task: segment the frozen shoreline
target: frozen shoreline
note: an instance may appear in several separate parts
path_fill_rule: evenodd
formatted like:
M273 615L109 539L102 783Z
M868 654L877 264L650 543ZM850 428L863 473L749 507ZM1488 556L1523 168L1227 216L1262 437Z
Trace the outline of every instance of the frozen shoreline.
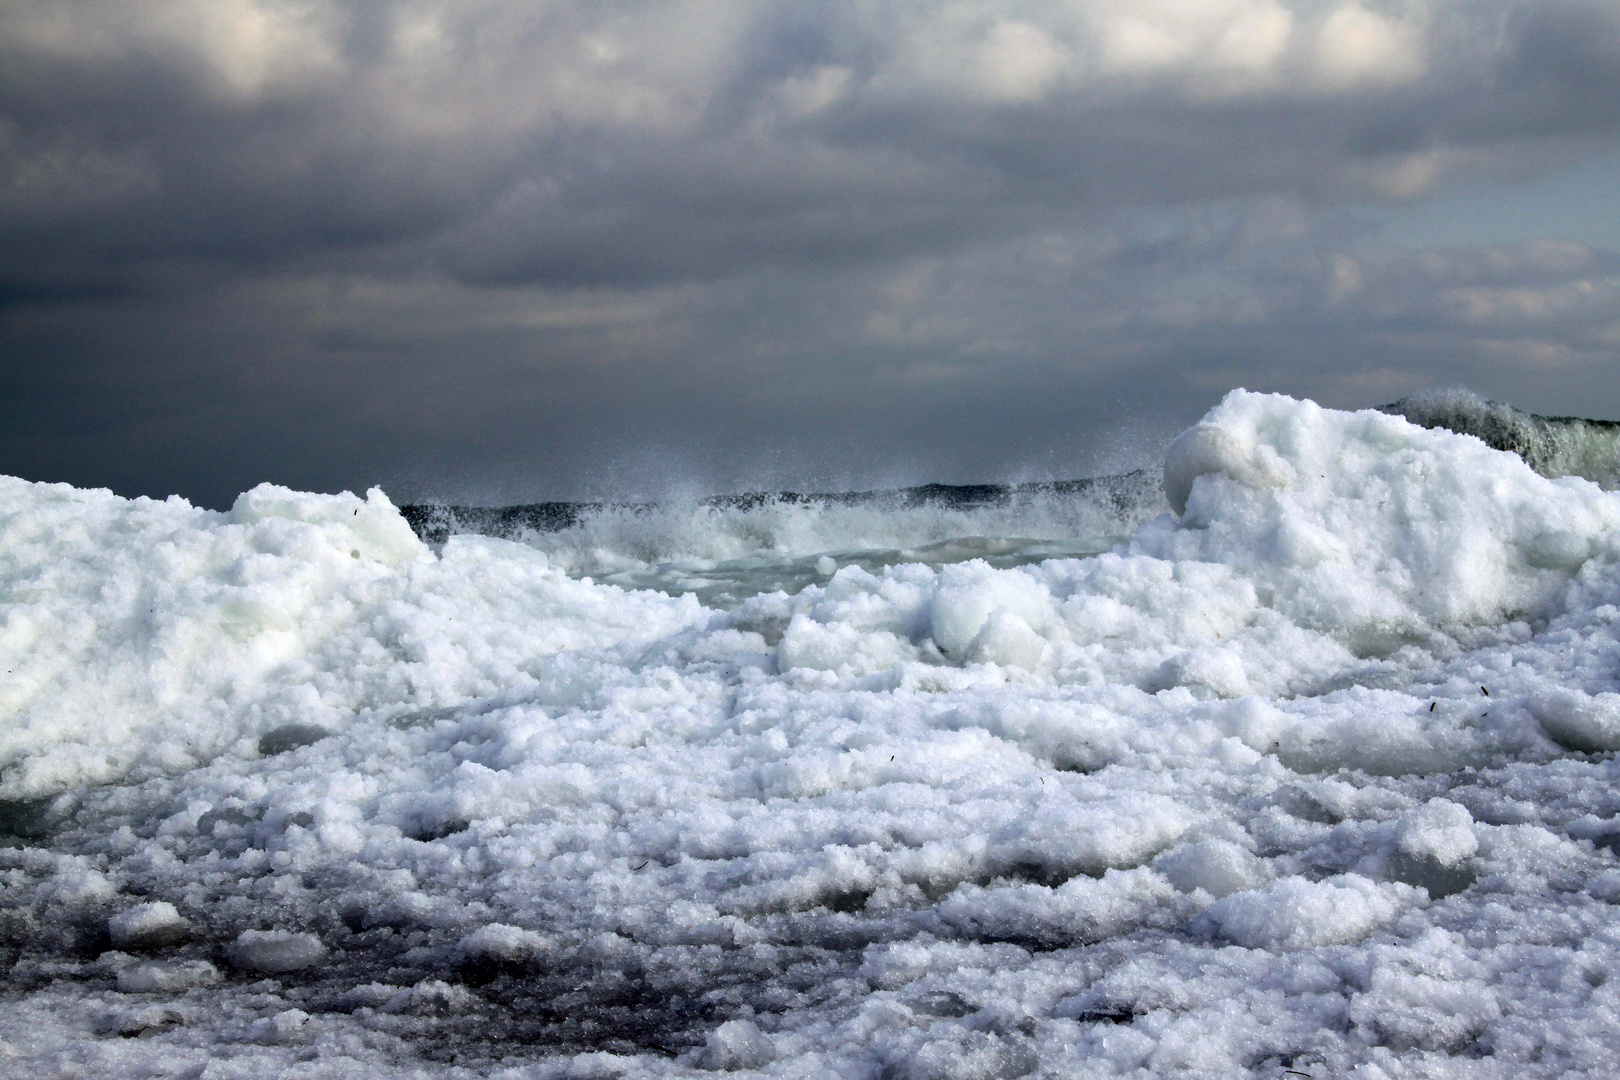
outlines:
M710 539L634 537L652 557L833 561L798 591L739 594L726 608L568 575L587 554L606 568L620 525L564 552L463 534L429 549L383 495L321 497L261 486L225 514L14 480L0 481L1 797L12 846L0 850L0 934L9 964L0 1034L17 1070L44 1076L700 1075L960 1077L1171 1075L1603 1076L1616 1054L1620 810L1613 751L1620 748L1620 498L1578 478L1543 478L1514 456L1394 417L1236 392L1169 450L1165 481L1176 516L1138 522L1088 507L1096 555L1044 558L1031 546L1001 567L967 555L890 566L825 553L901 549L963 522L940 513L902 537L882 512L778 513L762 547L757 506L720 522ZM1036 517L1004 511L999 535L1048 544L1062 522L1043 505Z

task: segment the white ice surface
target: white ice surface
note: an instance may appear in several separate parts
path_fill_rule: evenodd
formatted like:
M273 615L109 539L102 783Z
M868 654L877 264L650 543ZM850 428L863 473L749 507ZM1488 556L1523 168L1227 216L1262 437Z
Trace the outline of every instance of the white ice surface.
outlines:
M1182 514L1149 522L1111 553L1000 570L984 562L839 568L825 585L754 597L729 612L569 576L533 547L470 536L421 545L382 494L326 497L260 486L225 514L56 486L0 482L0 828L0 938L8 968L0 1066L25 1076L636 1076L713 1074L943 1078L1037 1076L1603 1076L1620 1056L1620 867L1619 741L1620 498L1579 479L1548 480L1468 437L1236 391L1167 453L1165 491Z

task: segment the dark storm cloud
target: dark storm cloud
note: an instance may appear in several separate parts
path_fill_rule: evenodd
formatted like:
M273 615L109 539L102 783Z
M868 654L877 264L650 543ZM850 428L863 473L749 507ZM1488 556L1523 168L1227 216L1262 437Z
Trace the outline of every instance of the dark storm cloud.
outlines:
M398 488L490 484L521 494L567 494L603 482L601 460L643 461L652 450L714 485L886 469L957 478L1028 468L1079 469L1106 445L1067 434L1129 413L1154 432L1184 421L1233 380L1359 403L1433 381L1495 371L1503 385L1578 379L1618 348L1611 256L1579 246L1420 254L1368 248L1351 203L1410 199L1478 177L1532 177L1620 143L1620 10L1605 2L1360 3L1262 0L945 4L702 2L599 4L169 0L154 3L0 0L0 223L1 469L158 492L174 485L216 502L261 477L327 487L385 476Z
M1409 162L1408 155L1488 148L1512 163L1520 140L1612 138L1620 111L1620 18L1611 5L1406 5L1382 15L1372 8L1222 0L1154 6L988 5L972 10L936 5L583 5L275 4L214 4L108 4L8 5L0 78L11 192L6 215L13 275L67 257L124 264L190 257L246 266L417 242L472 279L589 281L718 275L749 261L859 259L944 247L1041 219L1127 205L1276 191L1323 194L1412 187L1444 163Z

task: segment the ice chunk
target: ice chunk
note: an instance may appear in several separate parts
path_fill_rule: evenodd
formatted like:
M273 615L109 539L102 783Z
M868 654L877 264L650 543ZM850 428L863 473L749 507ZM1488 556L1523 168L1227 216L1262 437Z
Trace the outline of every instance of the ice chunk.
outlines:
M99 1016L93 1026L99 1034L116 1035L125 1038L148 1038L185 1026L186 1016L176 1009L153 1005L134 1009L124 1008L114 1009Z
M1398 1051L1421 1050L1458 1054L1474 1041L1502 1011L1492 988L1475 980L1454 981L1384 965L1374 972L1370 991L1356 996L1348 1015L1370 1044L1381 1044Z
M280 1011L273 1016L255 1020L249 1029L249 1037L257 1042L269 1045L299 1043L306 1037L305 1026L310 1018L309 1014L299 1009L294 1008Z
M1620 870L1609 870L1595 876L1588 882L1586 887L1589 894L1598 899L1613 904L1620 904Z
M975 1031L964 1031L952 1025L935 1029L926 1040L880 1074L898 1080L1017 1080L1034 1072L1040 1067L1040 1057L1024 1039Z
M229 951L232 964L246 970L273 973L285 973L309 967L319 962L325 957L327 949L314 934L279 931L246 930L240 934Z
M807 669L839 672L846 675L862 675L891 668L916 657L916 650L900 637L889 632L864 633L858 628L843 624L828 626L802 615L795 615L777 646L779 670Z
M1050 623L1054 616L1051 593L1034 576L1018 571L997 571L978 560L945 567L939 576L930 606L930 634L947 657L962 658L994 615L1014 616L1023 624L1021 630L1010 624L996 635L1010 643L1007 647L1026 657L1031 646L1022 642Z
M1419 1050L1460 1054L1503 1015L1497 991L1485 978L1472 950L1444 929L1429 930L1397 950L1384 945L1372 949L1370 977L1365 977L1365 989L1353 996L1348 1016L1366 1042L1398 1051Z
M1195 481L1201 476L1220 473L1248 487L1283 487L1293 478L1293 469L1270 448L1257 440L1244 440L1228 428L1206 421L1184 432L1167 448L1164 466L1164 491L1171 508L1178 514L1184 513Z
M701 1059L704 1068L720 1071L733 1071L759 1068L769 1063L773 1055L770 1041L752 1021L745 1019L733 1019L723 1023L709 1034Z
M1420 895L1408 885L1379 884L1358 875L1345 875L1315 883L1297 876L1280 879L1261 888L1228 896L1208 908L1204 916L1222 937L1247 947L1289 951L1356 942L1392 920L1401 910L1418 902Z
M104 874L92 869L85 869L74 866L67 866L59 869L42 891L53 901L59 904L87 904L110 900L118 890Z
M492 961L517 962L526 960L546 950L551 944L550 939L536 932L501 923L492 923L482 927L461 939L459 947L464 956Z
M267 524L278 530L282 536L309 537L316 531L345 545L353 558L374 560L393 565L425 555L426 548L380 488L370 488L364 501L347 492L334 496L305 493L272 484L264 483L238 496L225 519L232 524L253 527ZM296 532L288 527L297 524L307 528Z
M1459 804L1442 798L1433 798L1421 807L1403 816L1398 823L1395 836L1397 849L1406 855L1418 858L1432 858L1445 867L1455 867L1476 853L1479 845L1475 832L1473 818L1467 809Z
M1388 873L1390 878L1426 889L1431 899L1438 900L1470 888L1477 879L1477 870L1469 863L1479 846L1471 815L1465 807L1445 799L1436 798L1400 818L1395 833L1395 849L1389 858Z
M985 662L1021 668L1031 671L1037 670L1050 651L1047 642L1020 616L1002 608L993 612L974 638L966 652L966 660L977 662Z
M527 968L532 961L553 947L554 942L544 935L507 924L491 923L463 937L457 947L460 957L460 975L463 981L473 985L483 985L506 973L518 973Z
M113 946L119 949L152 949L177 944L187 937L189 926L170 902L157 901L138 905L108 919L108 930Z
M204 960L186 960L167 962L145 962L128 965L120 969L116 976L117 988L124 993L150 993L177 992L196 987L210 987L218 984L222 978L214 965Z
M1110 937L1151 919L1175 893L1161 876L1145 868L1125 871L1109 870L1100 879L1078 876L1055 888L1031 883L986 888L970 883L961 886L937 907L941 921L956 928L992 938L1050 946L1061 946Z
M1620 694L1609 692L1590 695L1572 689L1556 689L1532 696L1528 701L1529 708L1550 739L1568 749L1590 753L1620 751Z
M379 1011L394 1014L441 1015L463 1013L475 1007L480 1000L464 987L450 984L442 980L426 979L391 997L380 1007Z
M1218 899L1263 885L1269 877L1265 864L1252 853L1229 841L1216 839L1189 845L1167 854L1155 862L1154 867L1184 893L1201 888Z

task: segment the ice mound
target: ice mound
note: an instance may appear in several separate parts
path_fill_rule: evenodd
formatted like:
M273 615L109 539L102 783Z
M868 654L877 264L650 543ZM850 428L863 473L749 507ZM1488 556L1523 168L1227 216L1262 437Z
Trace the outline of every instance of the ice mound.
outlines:
M1292 399L1236 391L1171 445L1165 464L1165 492L1180 516L1148 522L1129 544L1101 557L1006 570L970 562L931 572L901 566L876 574L852 567L787 602L764 598L738 609L741 622L758 621L775 606L788 621L776 655L783 669L815 669L856 677L920 662L987 664L1065 684L1107 681L1155 690L1183 685L1224 697L1303 692L1367 660L1390 660L1477 627L1545 617L1561 610L1570 584L1589 563L1607 566L1616 558L1620 503L1586 480L1542 478L1520 460L1460 434L1427 430L1379 412L1338 413Z
M1551 480L1471 437L1239 390L1166 454L1167 513L1085 556L996 565L989 558L850 563L826 553L815 583L718 606L570 575L533 546L471 535L422 544L382 494L315 496L263 486L225 513L6 479L0 488L0 982L0 1053L18 1075L691 1076L703 1071L759 1076L1606 1075L1620 1050L1620 920L1620 643L1619 499L1580 479Z
M1378 884L1360 875L1348 875L1315 883L1295 876L1253 890L1236 893L1214 903L1204 915L1221 936L1245 947L1296 950L1356 942L1394 918L1404 907L1420 900L1416 890L1401 884Z
M1580 479L1550 480L1470 437L1423 429L1379 412L1337 413L1291 399L1235 391L1167 452L1165 488L1182 513L1145 524L1130 543L1100 557L1001 570L976 560L945 566L842 567L825 586L754 598L711 626L763 631L776 669L944 688L983 680L1132 685L1151 692L1178 686L1220 697L1304 693L1369 662L1402 665L1463 629L1554 615L1581 568L1614 560L1620 505ZM384 496L313 496L264 485L242 496L229 514L6 480L0 530L0 565L7 591L0 795L22 801L128 774L183 771L253 739L261 754L281 754L342 731L356 714L523 692L537 685L537 662L570 649L646 639L713 620L691 601L594 587L553 570L543 555L498 541L456 536L437 555L418 541ZM1538 710L1553 737L1603 747L1615 738L1592 711L1548 701Z
M1307 402L1235 391L1203 420L1170 445L1165 464L1166 493L1182 517L1176 530L1150 530L1137 544L1162 556L1219 563L1250 575L1271 606L1303 625L1361 634L1401 633L1449 623L1490 622L1546 612L1570 577L1595 554L1613 559L1617 504L1595 485L1574 477L1548 481L1522 462L1465 435L1426 430L1376 411L1338 414Z
M524 664L563 649L667 633L700 617L696 603L643 594L618 604L617 593L565 578L537 554L504 543L495 557L481 537L456 538L438 557L422 544L383 494L322 496L263 485L241 496L228 514L200 510L175 497L163 502L0 478L0 654L6 674L0 700L0 798L23 801L129 774L183 771L247 742L265 753L281 753L345 726L364 709L426 706L533 685Z

